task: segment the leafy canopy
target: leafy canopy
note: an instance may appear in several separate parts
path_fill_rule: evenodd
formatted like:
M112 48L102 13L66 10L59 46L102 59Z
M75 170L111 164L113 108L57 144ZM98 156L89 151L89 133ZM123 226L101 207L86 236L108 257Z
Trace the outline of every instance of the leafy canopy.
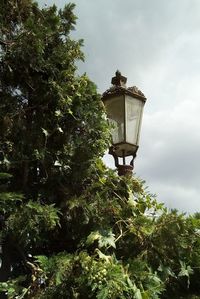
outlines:
M200 264L200 243L199 239L200 219L199 214L187 217L174 211L169 212L144 188L143 183L135 178L118 177L115 172L106 168L100 159L110 142L110 135L104 109L95 86L86 75L78 76L76 72L76 61L84 59L81 50L82 41L73 40L70 35L76 23L76 17L73 12L74 4L68 4L61 10L57 10L56 6L41 8L32 0L0 0L0 189L0 216L2 251L1 257L0 280L1 299L7 294L7 298L94 298L103 299L134 298L138 299L175 298L200 298L199 286Z

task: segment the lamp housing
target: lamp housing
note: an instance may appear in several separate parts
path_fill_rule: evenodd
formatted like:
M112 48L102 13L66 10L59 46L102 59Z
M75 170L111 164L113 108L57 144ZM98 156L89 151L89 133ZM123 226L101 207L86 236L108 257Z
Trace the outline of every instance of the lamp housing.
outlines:
M121 75L121 74L118 70L115 77L113 77L111 82L113 86L105 92L103 94L102 98L107 114L108 119L111 125L112 147L109 152L117 157L121 157L124 158L128 156L132 156L135 157L139 146L139 141L142 118L144 105L146 101L146 98L142 92L135 86L126 88L126 84L127 78Z

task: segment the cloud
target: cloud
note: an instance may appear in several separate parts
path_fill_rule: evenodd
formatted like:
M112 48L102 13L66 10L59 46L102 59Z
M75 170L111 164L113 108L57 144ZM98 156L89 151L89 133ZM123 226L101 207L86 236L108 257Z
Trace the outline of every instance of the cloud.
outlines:
M137 170L141 175L145 173L145 177L152 190L152 185L161 196L161 200L168 202L169 194L169 189L171 192L171 197L173 197L174 206L181 208L188 206L186 211L197 211L200 207L200 202L197 201L197 196L199 191L200 171L199 155L200 149L200 124L199 119L200 105L197 101L192 103L188 100L185 100L171 110L166 111L161 111L144 116L142 140L137 164L138 166ZM192 199L194 202L194 198L189 198L190 193L196 194L195 198L195 204L190 205ZM188 204L185 203L187 199Z
M80 73L87 72L90 77L98 86L101 93L110 87L110 81L116 69L120 69L123 75L128 76L128 86L136 85L142 90L148 99L145 108L142 127L140 146L135 164L136 173L146 180L152 193L157 193L160 200L164 200L169 207L176 207L184 211L192 212L200 209L199 197L200 165L199 159L200 145L200 62L199 50L200 46L200 20L199 16L200 4L199 0L185 0L167 1L153 0L149 1L143 0L104 0L99 1L89 0L75 0L76 5L76 12L78 16L77 29L72 35L76 38L83 38L85 42L84 50L86 58L85 64L79 64ZM65 1L54 1L59 7L64 5ZM113 165L112 157L105 159L109 165ZM46 4L53 4L53 0L46 0ZM40 0L41 5L45 1Z

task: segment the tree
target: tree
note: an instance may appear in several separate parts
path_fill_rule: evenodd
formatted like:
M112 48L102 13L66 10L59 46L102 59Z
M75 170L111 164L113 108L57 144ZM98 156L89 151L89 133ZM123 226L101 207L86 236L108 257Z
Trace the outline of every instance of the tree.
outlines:
M88 175L95 160L104 153L108 142L108 128L105 118L101 101L94 84L84 75L80 77L76 75L76 61L84 58L80 48L82 41L75 41L70 38L70 32L74 27L76 18L73 12L74 4L69 4L62 10L58 11L55 6L43 9L39 8L37 4L27 0L20 1L1 1L0 11L1 32L0 65L1 77L0 94L1 100L0 123L1 174L9 173L9 179L6 184L2 185L2 200L2 216L7 221L12 218L12 227L9 238L12 234L12 242L18 244L18 237L22 241L19 246L22 252L31 247L33 251L38 252L38 247L43 248L45 252L53 249L65 247L66 242L72 251L75 243L71 239L71 234L67 234L63 225L49 243L48 232L58 227L60 216L59 209L65 210L68 197L80 194L87 183ZM30 219L30 212L34 219ZM19 230L16 236L15 229ZM27 239L27 233L31 236Z
M68 4L59 12L55 6L40 9L32 0L1 0L0 5L1 36L0 41L0 99L0 213L2 249L2 265L0 269L1 291L7 294L8 298L134 298L139 299L154 298L194 298L200 296L199 286L200 254L199 232L200 222L198 215L188 217L179 214L175 211L169 212L146 191L142 182L133 177L118 177L114 171L106 168L100 159L109 144L110 136L103 106L94 84L84 75L80 76L76 75L76 61L84 58L81 49L82 41L75 41L69 36L74 27L76 18L73 12L74 4Z

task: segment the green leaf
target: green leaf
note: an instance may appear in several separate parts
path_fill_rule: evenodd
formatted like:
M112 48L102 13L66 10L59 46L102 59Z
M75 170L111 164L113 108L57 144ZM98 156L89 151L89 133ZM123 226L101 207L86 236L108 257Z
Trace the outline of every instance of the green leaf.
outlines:
M49 135L48 131L46 129L42 128L42 131L47 138Z
M142 296L140 289L139 290L136 286L134 291L135 299L143 299Z
M64 133L64 132L61 127L58 127L57 129L60 133Z
M97 247L96 251L98 254L100 259L106 260L105 261L105 262L110 263L112 258L110 255L107 255L103 254Z
M180 277L184 276L189 277L192 273L193 275L193 269L188 265L187 267L185 263L181 261L180 263L181 265L181 269L178 275Z
M187 286L189 289L190 281L190 275L193 274L193 269L188 265L187 267L184 261L183 263L181 260L180 265L181 263L181 269L178 275L180 277L185 277L183 276L187 277Z
M159 270L162 274L162 276L165 280L166 279L170 276L176 278L176 275L175 274L169 266L164 266L162 263L158 268L158 272Z
M93 244L94 242L98 240L98 242L99 248L106 247L110 247L116 248L115 241L115 236L112 232L111 230L103 230L100 232L101 231L97 231L91 232L89 236L87 237L86 244L89 245Z
M61 111L60 110L56 110L55 112L55 116L57 116L57 117L62 115Z
M115 241L115 236L112 232L111 230L104 230L101 235L99 239L99 246L100 248L105 247L110 247L110 246L114 248L116 248Z
M89 245L93 244L96 240L99 240L101 236L99 232L97 231L93 231L95 232L91 232L89 236L87 237L86 244Z
M9 179L13 177L11 174L7 173L0 173L0 180Z

